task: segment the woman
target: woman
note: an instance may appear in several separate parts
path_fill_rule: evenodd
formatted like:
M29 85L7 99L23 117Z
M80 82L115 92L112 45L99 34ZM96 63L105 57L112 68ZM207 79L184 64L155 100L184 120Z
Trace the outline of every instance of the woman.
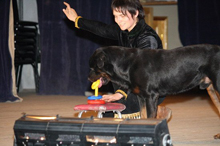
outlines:
M113 0L111 6L116 24L114 25L108 25L104 23L98 21L90 20L83 18L77 14L75 10L71 8L69 4L65 2L63 3L66 5L66 9L63 9L63 11L69 20L75 22L75 27L81 29L89 31L97 35L107 38L111 39L118 40L119 46L134 48L149 49L162 49L162 43L159 37L156 33L150 26L146 24L144 18L145 16L143 8L139 0ZM140 112L138 100L137 96L132 93L127 93L127 91L122 88L117 86L118 85L113 84L114 89L115 93L111 95L103 95L102 99L108 102L118 102L122 103L126 105L126 109L122 113L122 118L140 118ZM160 104L165 98L160 98L158 104Z

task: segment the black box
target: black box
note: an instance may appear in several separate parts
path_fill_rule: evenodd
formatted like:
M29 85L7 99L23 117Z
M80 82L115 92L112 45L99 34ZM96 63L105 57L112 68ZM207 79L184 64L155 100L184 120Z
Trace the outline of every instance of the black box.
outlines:
M15 121L14 129L15 139L15 146L80 146L89 146L94 145L102 146L100 145L119 146L146 146L150 145L159 146L172 146L172 143L167 124L166 120L152 119L125 119L103 118L102 119L96 118L72 118L55 116L55 117L32 115L24 115L24 116Z

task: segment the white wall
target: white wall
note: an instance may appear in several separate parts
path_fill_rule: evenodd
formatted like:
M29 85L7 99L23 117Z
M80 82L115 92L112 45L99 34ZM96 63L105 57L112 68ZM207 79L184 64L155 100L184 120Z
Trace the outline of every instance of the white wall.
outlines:
M178 16L177 5L154 5L152 6L147 6L153 8L153 15L156 16L167 16L168 18L168 49L171 49L182 46L182 45L179 38L178 23Z
M37 6L36 0L23 0L23 20L26 21L31 21L38 22Z

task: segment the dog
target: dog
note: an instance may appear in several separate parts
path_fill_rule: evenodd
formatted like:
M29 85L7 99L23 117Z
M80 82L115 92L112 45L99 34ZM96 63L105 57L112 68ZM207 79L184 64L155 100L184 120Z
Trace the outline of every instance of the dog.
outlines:
M207 89L210 96L213 102L220 112L220 104L219 100L220 86L220 46L205 44L198 45L192 45L168 50L156 49L147 49L129 48L117 46L110 46L98 48L91 57L89 61L90 71L88 79L93 82L100 78L102 84L105 85L110 81L125 89L138 95L140 102L141 118L151 118L155 118L157 111L157 103L159 96L163 96L181 93L189 90L197 86L198 86L202 89Z

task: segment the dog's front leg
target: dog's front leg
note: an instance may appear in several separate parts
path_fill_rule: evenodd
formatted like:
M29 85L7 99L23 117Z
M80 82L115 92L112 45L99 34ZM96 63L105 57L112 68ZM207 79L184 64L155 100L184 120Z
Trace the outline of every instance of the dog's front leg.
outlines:
M139 104L141 116L141 119L147 119L147 112L146 103L146 99L142 97L139 97L138 100L139 100Z
M140 107L141 117L142 119L151 118L156 118L157 114L157 99L159 98L155 97L147 96L142 97L144 96L140 96L139 99L139 103Z
M146 99L147 114L147 117L150 118L156 118L157 114L157 104L158 100L155 100L158 98L154 97L153 97Z

